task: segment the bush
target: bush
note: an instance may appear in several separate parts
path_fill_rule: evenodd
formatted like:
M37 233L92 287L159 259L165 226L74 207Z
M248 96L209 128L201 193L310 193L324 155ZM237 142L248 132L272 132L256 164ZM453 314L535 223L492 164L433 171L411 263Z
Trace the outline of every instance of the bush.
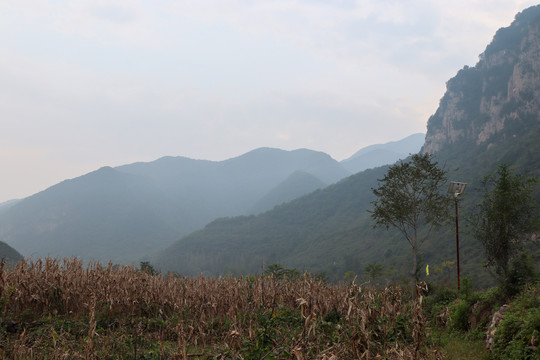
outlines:
M469 326L471 330L474 330L477 338L484 337L492 318L494 312L503 305L500 288L494 288L490 290L482 293L473 294L469 299L470 304L472 304L471 311L469 317Z
M524 287L534 279L535 275L534 268L532 264L531 259L524 254L520 254L520 255L511 261L508 276L503 284L503 289L504 293L510 297L517 295Z
M443 308L450 306L458 297L458 294L456 290L453 290L446 287L440 287L435 284L429 284L428 288L429 292L423 302L423 309L426 316L431 319L435 319L441 312Z
M450 311L451 324L453 329L461 331L465 331L469 330L470 325L468 320L471 307L469 302L460 298L451 308Z
M531 286L519 296L510 305L496 332L492 349L492 354L494 359L508 360L515 359L540 359L539 347L540 343L540 283L536 283L535 285Z
M481 293L473 292L471 283L468 277L465 277L460 291L444 287L440 287L436 284L431 284L429 294L424 300L423 305L425 315L433 321L437 320L439 324L443 325L447 324L453 329L463 332L475 330L477 334L481 334L485 329L491 318L492 310L501 300L501 291L497 288ZM437 317L444 313L442 320Z

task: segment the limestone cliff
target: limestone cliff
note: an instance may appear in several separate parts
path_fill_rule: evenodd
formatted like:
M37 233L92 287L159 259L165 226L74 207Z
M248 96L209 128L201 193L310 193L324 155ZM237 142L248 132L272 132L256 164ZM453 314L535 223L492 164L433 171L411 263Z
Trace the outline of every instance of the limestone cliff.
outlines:
M492 41L481 55L477 64L473 67L466 66L447 82L447 89L435 114L430 117L423 152L436 153L449 145L463 142L476 145L485 144L488 149L494 142L504 138L515 138L520 136L533 126L540 124L540 4L527 9L518 14L510 26L497 31Z

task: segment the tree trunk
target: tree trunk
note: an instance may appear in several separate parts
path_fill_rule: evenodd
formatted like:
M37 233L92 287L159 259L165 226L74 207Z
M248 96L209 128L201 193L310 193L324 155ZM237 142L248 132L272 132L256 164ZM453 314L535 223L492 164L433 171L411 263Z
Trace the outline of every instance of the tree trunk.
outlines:
M412 299L416 300L416 282L417 260L417 223L415 222L414 232L414 236L412 245L413 255L413 266L411 274Z
M417 249L416 244L415 244L412 249L413 249L413 265L411 275L411 282L412 298L416 300L416 280L417 260Z

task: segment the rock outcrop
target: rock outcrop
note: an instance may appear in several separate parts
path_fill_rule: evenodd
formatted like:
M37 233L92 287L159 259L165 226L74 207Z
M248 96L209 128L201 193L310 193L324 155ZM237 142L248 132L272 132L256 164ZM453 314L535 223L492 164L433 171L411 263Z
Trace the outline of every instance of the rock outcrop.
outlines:
M517 15L511 25L498 31L474 67L466 66L458 72L456 76L447 82L447 89L435 114L430 117L424 146L422 152L435 153L449 145L464 141L477 144L486 144L488 149L495 136L514 137L520 136L520 129L528 129L533 122L540 123L540 5L526 9Z
M508 305L504 304L497 312L495 312L492 318L488 329L486 335L486 347L487 349L491 349L495 336L495 334L500 323L504 318L504 315L507 309Z

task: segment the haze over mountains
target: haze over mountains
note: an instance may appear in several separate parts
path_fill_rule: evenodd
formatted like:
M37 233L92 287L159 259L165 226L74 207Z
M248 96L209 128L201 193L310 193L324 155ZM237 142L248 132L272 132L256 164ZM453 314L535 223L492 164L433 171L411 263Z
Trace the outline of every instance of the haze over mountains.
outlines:
M44 191L22 200L0 204L0 238L27 256L78 256L85 259L119 262L137 262L142 258L167 246L219 217L261 213L283 203L336 182L350 175L350 170L325 153L304 149L290 151L268 148L259 148L238 157L218 162L177 157L164 157L152 162L125 165L114 168L105 167L80 177L62 182ZM406 153L419 152L423 141L412 142L407 137L402 145L399 141L375 147L394 155L405 157ZM382 158L374 166L384 164L387 158ZM423 138L424 134L416 134L416 138Z
M162 268L188 274L248 273L260 271L262 264L279 263L285 266L317 272L324 272L332 278L341 280L347 272L361 273L365 264L377 262L398 274L407 272L410 264L410 250L397 231L374 230L368 211L374 196L370 189L377 186L377 179L382 178L387 168L381 167L358 173L337 183L257 216L216 220L204 228L178 241L153 260ZM482 177L495 171L501 162L512 164L515 170L540 177L540 57L540 6L534 6L518 14L511 26L499 30L475 67L465 67L447 82L447 89L435 114L430 117L423 152L433 153L439 163L449 171L450 180L468 182L466 197L462 197L462 215L466 220L468 211L479 201ZM439 228L421 248L422 263L437 264L449 263L455 259L455 227ZM482 266L483 251L478 243L465 231L460 237L462 274L470 275L475 284L485 285L489 278ZM540 262L540 249L530 252L534 262ZM536 196L540 203L540 192Z
M223 162L215 162L177 157L167 157L148 163L137 163L114 168L103 168L75 179L65 181L35 195L8 206L0 215L0 238L26 255L79 256L90 259L132 262L147 256L158 268L186 274L235 274L259 272L263 264L278 263L299 269L326 273L332 278L341 280L346 272L360 273L366 264L376 262L398 274L409 267L409 250L398 232L374 229L368 212L373 196L371 189L388 169L368 162L377 156L383 157L391 153L404 154L393 145L389 148L368 147L340 163L325 154L305 149L292 151L262 148ZM540 177L540 6L534 6L518 14L511 25L498 31L474 67L465 67L447 82L447 88L438 108L428 121L428 129L422 151L433 153L440 164L450 171L450 179L469 183L462 205L464 218L480 196L480 180L486 175L494 172L501 162L511 163L519 171ZM421 248L424 263L437 264L453 260L455 256L455 233L452 227L438 229ZM471 275L474 282L482 277L482 249L466 232L460 238L462 253L462 273ZM404 152L405 156L418 150Z

